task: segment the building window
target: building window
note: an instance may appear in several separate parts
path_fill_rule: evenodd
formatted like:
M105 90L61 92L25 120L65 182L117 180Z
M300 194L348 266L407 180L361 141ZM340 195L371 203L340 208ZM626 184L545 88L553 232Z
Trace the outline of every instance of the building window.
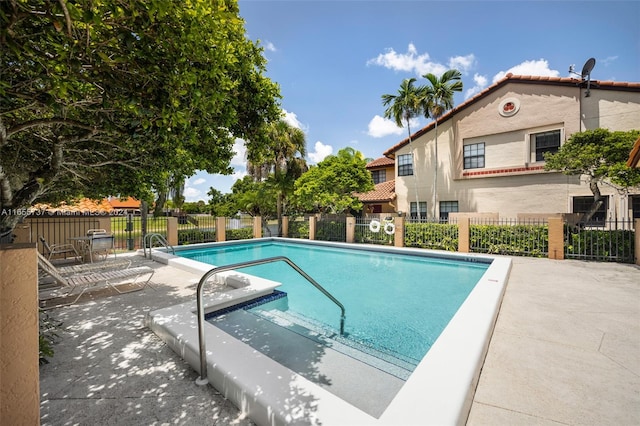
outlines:
M441 201L440 203L440 207L439 211L440 221L444 221L444 222L448 221L449 213L452 212L458 212L458 201Z
M485 168L485 142L479 143L464 145L463 149L464 157L464 169Z
M559 150L560 146L561 134L560 130L555 130L533 134L531 136L532 158L534 154L536 162L544 161L544 153L555 153Z
M410 205L410 218L413 219L422 219L427 217L427 202L419 202L420 211L420 215L418 216L417 206L416 202L411 202Z
M582 214L587 213L590 209L594 201L594 196L584 196L582 197L573 197L573 213L578 213ZM603 226L606 219L607 212L608 206L608 197L604 196L603 199L603 203L600 207L596 212L588 223L588 225L594 226L599 225Z
M640 219L640 195L632 195L634 196L630 196L630 202L632 213L632 218L635 219Z
M404 154L398 156L398 176L406 176L413 175L412 154Z
M376 170L371 172L374 184L376 184L386 182L386 170Z

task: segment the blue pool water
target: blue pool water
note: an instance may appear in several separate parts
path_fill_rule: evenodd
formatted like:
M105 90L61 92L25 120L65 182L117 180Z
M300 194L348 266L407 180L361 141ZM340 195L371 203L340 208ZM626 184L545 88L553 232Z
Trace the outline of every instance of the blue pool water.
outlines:
M395 354L416 364L421 360L469 294L490 264L394 253L271 241L258 241L198 249L177 251L177 255L213 265L219 266L276 256L285 256L289 258L338 299L346 308L346 332L350 338L384 352ZM278 289L288 294L288 309L294 313L324 324L337 332L339 328L340 309L283 261L245 268L239 271L284 283ZM283 303L273 302L275 308Z

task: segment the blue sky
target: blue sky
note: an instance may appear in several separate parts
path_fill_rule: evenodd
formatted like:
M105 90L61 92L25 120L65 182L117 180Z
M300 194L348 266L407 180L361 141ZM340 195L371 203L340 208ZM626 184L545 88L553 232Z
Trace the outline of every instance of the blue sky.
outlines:
M570 64L579 73L588 58L597 59L591 79L640 82L640 1L399 1L239 0L240 14L245 21L247 37L260 43L267 59L267 76L280 85L282 97L281 105L287 121L305 131L309 163L313 164L349 145L369 158L380 158L384 151L406 137L406 130L385 119L381 96L387 93L396 94L402 79L416 77L418 84L424 84L423 73L439 74L452 67L462 71L464 90L454 98L456 106L509 73L516 74L568 77ZM207 200L207 192L211 186L226 194L235 180L245 175L244 144L239 140L235 143L234 174L227 176L199 173L187 180L185 191L187 201ZM411 126L415 131L429 123L423 117Z

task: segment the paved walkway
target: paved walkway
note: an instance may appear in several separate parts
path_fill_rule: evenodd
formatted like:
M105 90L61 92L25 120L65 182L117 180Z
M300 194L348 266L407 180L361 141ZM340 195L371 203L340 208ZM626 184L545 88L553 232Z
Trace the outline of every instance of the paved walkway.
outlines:
M640 268L636 266L539 259L513 258L514 265L467 425L640 425ZM196 373L142 323L147 311L194 299L197 276L152 262L157 271L152 281L157 289L85 300L75 305L48 311L53 318L63 322L54 358L41 368L41 417L43 425L91 424L96 425L254 425L212 388L195 386Z

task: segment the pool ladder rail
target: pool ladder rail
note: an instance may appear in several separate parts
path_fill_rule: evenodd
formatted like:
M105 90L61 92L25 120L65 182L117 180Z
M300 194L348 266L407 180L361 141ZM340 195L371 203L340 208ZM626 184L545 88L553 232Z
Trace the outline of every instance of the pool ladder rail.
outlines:
M339 307L341 311L340 322L340 335L343 336L346 316L346 311L344 305L298 266L288 258L284 256L266 258L232 264L213 268L204 274L200 280L197 289L198 336L199 340L200 375L196 380L196 384L200 385L204 385L208 384L206 359L206 345L204 331L205 316L202 298L202 293L204 285L210 277L218 273L247 267L280 261L284 261L301 275L322 293Z
M157 233L149 233L144 236L143 243L143 249L144 257L147 258L147 244L149 248L149 258L151 258L151 252L153 248L153 244L154 240L159 242L161 246L166 247L167 251L171 250L171 253L175 255L175 250L173 246L169 244L165 237L161 234Z

